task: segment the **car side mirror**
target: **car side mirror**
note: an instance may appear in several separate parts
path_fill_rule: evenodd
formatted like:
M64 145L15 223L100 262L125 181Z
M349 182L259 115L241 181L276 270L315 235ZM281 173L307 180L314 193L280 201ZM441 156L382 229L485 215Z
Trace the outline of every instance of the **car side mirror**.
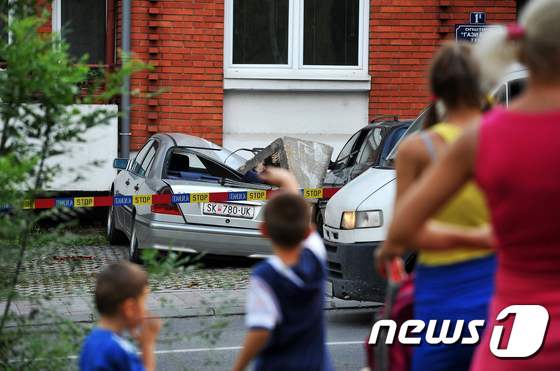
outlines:
M129 160L130 159L122 158L115 158L113 162L113 168L119 170L126 170L128 166Z

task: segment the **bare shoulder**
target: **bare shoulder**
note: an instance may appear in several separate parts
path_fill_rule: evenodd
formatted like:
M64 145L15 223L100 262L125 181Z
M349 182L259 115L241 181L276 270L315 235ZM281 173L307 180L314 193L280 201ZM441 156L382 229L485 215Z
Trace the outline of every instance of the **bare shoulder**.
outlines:
M399 146L396 158L398 162L400 159L404 162L408 162L412 161L415 162L419 161L424 162L429 160L429 154L424 141L421 137L419 133L415 133L405 138ZM433 141L434 140L433 133L428 133Z

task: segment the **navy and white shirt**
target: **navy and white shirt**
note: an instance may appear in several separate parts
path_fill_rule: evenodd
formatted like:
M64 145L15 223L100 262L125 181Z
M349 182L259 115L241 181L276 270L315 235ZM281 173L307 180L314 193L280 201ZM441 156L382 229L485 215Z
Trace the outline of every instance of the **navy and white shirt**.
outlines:
M324 301L324 287L326 276L326 250L319 235L314 232L304 243L298 263L293 266L287 266L278 257L274 256L258 264L251 275L246 306L246 326L251 329L269 329L272 333L269 342L261 352L255 363L255 370L282 370L329 371L333 369L325 342L325 335L323 309Z
M144 366L138 354L136 347L131 343L117 334L109 330L100 328L95 328L87 337L83 344L79 360L79 367L81 371L145 371Z

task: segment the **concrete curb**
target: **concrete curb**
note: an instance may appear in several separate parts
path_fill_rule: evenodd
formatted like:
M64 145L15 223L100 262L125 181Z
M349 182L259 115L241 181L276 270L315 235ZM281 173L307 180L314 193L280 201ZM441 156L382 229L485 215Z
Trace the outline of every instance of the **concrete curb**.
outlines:
M245 299L245 290L182 290L155 292L151 294L148 303L148 309L162 318L181 318L241 315L245 313L244 303ZM57 297L50 300L42 300L40 305L38 300L16 300L12 306L12 311L19 315L25 315L30 313L41 306L58 314L74 322L94 322L97 317L91 296L67 296L65 297ZM325 311L348 309L372 309L381 305L382 303L350 301L327 297L325 304ZM4 309L6 302L0 302L0 311Z

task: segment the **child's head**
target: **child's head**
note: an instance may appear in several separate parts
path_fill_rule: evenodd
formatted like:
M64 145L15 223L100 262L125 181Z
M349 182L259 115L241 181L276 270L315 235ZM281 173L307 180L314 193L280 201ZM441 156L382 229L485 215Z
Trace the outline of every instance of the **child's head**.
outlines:
M98 274L95 291L95 303L100 316L107 318L112 318L121 321L125 327L132 328L137 326L145 315L145 304L149 290L147 273L137 265L125 261L122 261L108 265L102 272Z
M264 221L262 227L263 234L271 239L275 247L286 250L292 250L298 248L303 240L309 235L310 229L310 207L301 195L285 193L275 197L266 204L264 212Z
M480 70L478 62L472 54L470 45L460 42L447 42L441 47L432 60L429 77L430 87L431 92L434 97L434 104L431 109L430 114L424 125L425 127L429 127L443 120L446 111L460 109L467 109L480 110L482 106L484 98L482 89L480 85Z
M544 83L560 83L560 71L557 67L560 63L560 0L531 0L523 10L520 16L518 25L500 26L485 32L477 44L476 53L480 60L486 84L495 84L507 71L507 67L516 62L521 63L528 67L532 79Z

